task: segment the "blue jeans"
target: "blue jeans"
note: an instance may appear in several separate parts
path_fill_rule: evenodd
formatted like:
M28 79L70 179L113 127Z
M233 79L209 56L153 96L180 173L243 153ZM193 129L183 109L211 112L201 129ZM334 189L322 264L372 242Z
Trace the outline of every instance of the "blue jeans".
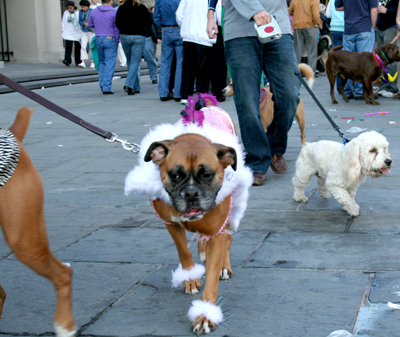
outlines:
M331 31L332 44L333 48L335 46L342 45L343 47L343 36L344 32L338 31ZM342 78L338 77L336 79L336 85L337 91L341 96L340 87L341 79Z
M146 37L144 51L144 58L147 64L149 72L150 78L153 82L153 80L157 80L158 76L158 70L157 63L154 52L154 45L151 35L150 37Z
M121 43L127 60L128 73L124 85L136 91L140 91L140 85L138 77L138 68L140 65L141 60L145 44L145 36L141 35L130 35L120 34Z
M111 91L112 83L112 78L114 74L118 48L118 44L115 37L109 38L106 36L96 36L96 45L98 53L99 59L99 84L102 91L106 92Z
M261 45L257 37L250 37L238 38L226 41L225 46L227 62L231 70L235 103L238 116L242 140L246 153L245 163L256 173L266 173L271 163L271 153L277 155L284 155L287 146L288 132L291 128L300 98L299 97L300 81L295 75L295 71L300 74L291 35L284 34L280 39ZM260 103L260 82L262 70L269 81L274 103L274 118L266 133L261 122L259 107Z
M372 52L374 47L375 39L375 31L371 28L371 32L364 32L356 34L348 35L343 34L343 50L355 52ZM363 96L363 84L348 80L344 88L346 96L352 96L353 92L352 82L354 83L354 96Z
M176 56L176 68L175 72L174 93L174 98L181 98L180 92L182 76L183 47L183 42L180 33L180 27L164 27L162 30L161 55L161 61L159 77L159 83L158 88L160 97L167 97L169 93L169 83L171 71L171 67L173 56L175 50Z

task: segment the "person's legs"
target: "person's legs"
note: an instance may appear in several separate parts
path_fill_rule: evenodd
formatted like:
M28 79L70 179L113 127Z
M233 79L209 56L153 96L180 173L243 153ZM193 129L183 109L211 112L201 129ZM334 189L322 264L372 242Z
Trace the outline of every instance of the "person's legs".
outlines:
M99 75L99 85L102 91L104 90L102 87L106 85L105 76L105 60L104 45L103 40L107 37L103 36L96 36L96 46L98 54L99 60L99 69L98 67Z
M69 66L72 62L72 57L71 59L73 45L73 41L69 40L65 40L66 45L65 48L65 53L64 60L67 61L67 62Z
M144 54L144 58L147 64L149 72L150 78L152 81L157 80L158 76L158 69L156 60L154 54L154 44L152 40L152 37L148 37L145 39Z
M212 91L217 98L217 99L221 101L225 100L224 94L223 96L222 91L227 85L227 69L225 57L224 41L223 40L222 34L218 34L217 40L212 49L211 75ZM222 32L222 27L219 26L219 31Z
M357 34L347 35L343 34L343 50L352 51L352 52L356 52L356 38ZM349 80L348 80L344 87L344 91L347 97L349 97L353 95L353 81Z
M292 39L290 35L283 35L281 39L265 44L263 48L264 64L264 72L270 83L270 88L273 95L274 107L274 118L272 122L268 127L267 136L271 151L271 153L280 156L285 153L287 146L288 132L293 124L293 120L300 100L299 93L301 83L294 73L299 71L293 47Z
M183 41L180 34L180 29L178 28L173 28L172 27L174 36L173 34L175 48L176 60L175 80L174 85L174 97L176 100L180 98L181 98L181 91L182 73L183 51Z
M171 40L171 28L163 28L162 34L161 49L161 56L159 78L159 82L158 89L160 97L167 97L169 92L169 86L170 70L173 56L174 52L174 44Z
M371 32L364 32L359 34L355 34L357 35L356 40L356 51L359 52L372 52L375 41L375 31L371 28ZM357 97L363 96L363 84L358 82L354 82L354 86L355 96Z
M301 29L295 29L294 32L294 46L296 57L299 64L300 62L303 54L304 46L304 41L303 30Z
M313 69L313 70L315 74L317 64L318 54L317 45L318 47L318 40L319 28L317 27L311 27L303 30L304 36L305 45L307 50L307 62L309 66Z
M88 59L87 47L89 40L89 32L82 32L81 39L81 44L80 57L82 62Z
M74 50L75 64L78 65L81 63L81 55L80 57L81 46L79 41L74 41Z
M136 91L140 91L140 86L137 79L138 75L138 67L139 67L143 51L145 40L145 36L135 35L121 35L121 40L122 44L127 60L128 72L126 80L124 85Z
M118 44L115 37L112 37L112 39L108 39L105 35L104 44L104 79L103 92L107 92L111 91L112 83L112 78L114 74L117 55L118 49Z
M210 75L211 65L212 47L201 45L197 45L197 54L198 54L196 70L196 87L197 91L201 93L205 93L209 92L210 82Z
M397 27L391 27L383 31L383 39L382 44L391 43L391 42L395 37L396 36L398 31ZM396 81L392 82L384 83L386 82L381 81L381 89L395 93L398 92L398 87ZM386 68L387 68L389 73L392 77L396 75L397 69L397 65L395 61L394 63L387 65Z
M242 141L245 148L246 154L245 162L253 171L253 173L266 173L271 162L271 158L270 149L267 137L262 124L259 110L260 96L260 82L262 71L262 48L260 43L256 37L247 37L243 38L238 38L226 41L225 45L226 57L228 63L231 71L233 87L235 95L234 97L239 123Z
M333 47L336 46L342 45L343 47L343 32L335 31L331 31L332 45ZM341 81L340 77L337 77L336 80L336 84L337 92L341 95L340 89L339 89Z
M198 53L197 44L190 42L183 42L183 53L182 74L182 78L180 92L182 99L186 99L193 95L194 84L196 76Z

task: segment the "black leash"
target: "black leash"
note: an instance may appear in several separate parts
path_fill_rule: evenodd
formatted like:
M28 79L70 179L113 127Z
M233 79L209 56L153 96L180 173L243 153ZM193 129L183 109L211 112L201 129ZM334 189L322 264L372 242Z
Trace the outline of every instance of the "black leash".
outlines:
M339 134L339 135L342 139L343 143L345 144L351 140L344 138L344 134L340 131L340 129L330 116L326 111L313 92L306 82L302 77L301 72L296 71L295 74L299 79L301 83L306 89L319 107L333 127Z
M52 102L19 84L4 75L0 73L0 81L5 85L29 98L43 106L51 110L75 123L100 136L109 142L117 142L121 143L123 148L130 151L134 153L138 153L140 149L138 145L134 143L130 143L125 140L118 139L118 135L111 132L103 130L94 125L89 123Z

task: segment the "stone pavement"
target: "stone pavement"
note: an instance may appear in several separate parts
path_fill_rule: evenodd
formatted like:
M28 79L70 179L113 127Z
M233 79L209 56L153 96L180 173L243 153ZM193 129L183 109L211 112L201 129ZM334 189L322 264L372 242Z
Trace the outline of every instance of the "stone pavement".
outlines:
M361 215L355 219L349 218L334 199L324 200L319 197L315 177L305 191L310 200L306 205L292 202L293 189L290 181L301 145L298 124L291 129L286 157L289 167L287 174L277 175L268 170L266 185L259 187L251 187L248 208L237 233L233 235L231 254L234 277L228 281L221 281L219 288L225 320L211 336L327 337L334 330L347 330L356 336L387 337L399 336L400 310L389 309L387 302L400 303L400 219L400 170L397 164L400 153L399 127L400 121L399 101L386 98L379 98L380 106L366 106L363 101L344 102L337 94L338 105L331 104L327 77L319 75L314 85L314 91L348 139L356 136L345 131L354 126L371 129L380 129L390 142L390 151L395 164L390 175L377 179L367 179L357 192L356 200L361 206ZM171 273L178 265L178 255L164 224L154 215L147 197L123 195L124 178L136 162L136 155L122 149L120 145L108 142L17 93L0 94L0 127L9 127L19 107L26 106L35 110L24 143L43 180L47 226L51 248L59 259L70 263L73 269L73 308L80 336L191 336L190 322L186 316L192 300L200 298L200 294L191 296L170 288ZM102 95L97 82L48 88L36 92L89 122L138 144L151 127L160 123L173 123L180 117L179 113L183 106L173 101L160 103L156 85L152 85L148 76L142 76L140 95L128 96L123 90L124 79L113 81L114 95ZM1 237L0 242L0 281L8 294L0 324L0 336L26 336L51 335L55 295L50 283L19 263ZM307 141L315 141L323 139L341 140L306 91L302 87L301 92L305 105ZM1 73L12 76L29 68L32 73L37 65L6 64ZM238 124L233 99L220 104ZM369 111L391 111L390 115L364 116ZM365 120L349 122L341 117L352 117ZM190 248L196 252L196 244Z

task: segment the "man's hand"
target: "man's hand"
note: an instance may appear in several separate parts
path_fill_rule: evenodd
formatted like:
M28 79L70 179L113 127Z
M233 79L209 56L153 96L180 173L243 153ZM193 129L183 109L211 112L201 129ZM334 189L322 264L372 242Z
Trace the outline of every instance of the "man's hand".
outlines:
M88 23L86 22L84 22L84 24L87 28L88 27Z
M254 15L253 18L257 25L258 26L266 25L267 24L271 22L271 17L269 13L267 11L263 10Z
M384 6L380 5L377 7L378 13L385 14L387 13L387 8Z
M214 16L215 12L213 10L209 10L207 15L208 17L207 28L206 32L207 31L208 36L210 39L217 38L218 31L218 27Z
M161 39L157 39L157 44L161 44Z

